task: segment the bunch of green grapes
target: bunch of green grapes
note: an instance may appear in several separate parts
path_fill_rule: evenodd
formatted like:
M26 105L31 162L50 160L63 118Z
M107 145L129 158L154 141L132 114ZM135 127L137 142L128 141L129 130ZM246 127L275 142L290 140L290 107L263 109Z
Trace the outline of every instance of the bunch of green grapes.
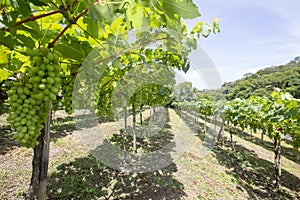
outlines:
M55 101L59 91L61 79L60 74L61 67L58 64L59 58L57 54L51 52L46 48L39 48L41 49L27 50L27 53L30 57L31 61L31 67L26 69L25 73L22 76L13 86L8 92L8 102L10 106L8 121L16 131L13 137L25 147L33 147L38 144L37 138L40 136L43 125L46 121L49 113L50 105L50 101Z
M97 87L98 89L97 84L96 84L92 82L84 82L78 93L78 94L82 95L79 97L81 97L79 100L79 98L75 96L73 100L75 100L76 107L81 109L88 110L89 112L94 114L97 113Z
M74 86L75 77L74 77L70 75L65 75L62 80L62 90L63 100L62 102L64 106L65 111L69 114L69 115L73 113L72 100L73 84Z
M97 85L92 81L96 78L91 77L94 75L89 73L85 74L81 74L81 78L79 77L75 86L75 81L77 77L79 70L80 66L76 65L73 65L69 67L67 71L63 77L62 91L63 97L63 102L65 110L69 115L73 112L74 108L77 109L89 110L94 113L96 106L96 97L97 99L96 93ZM84 77L84 76L89 78L86 79L82 77Z

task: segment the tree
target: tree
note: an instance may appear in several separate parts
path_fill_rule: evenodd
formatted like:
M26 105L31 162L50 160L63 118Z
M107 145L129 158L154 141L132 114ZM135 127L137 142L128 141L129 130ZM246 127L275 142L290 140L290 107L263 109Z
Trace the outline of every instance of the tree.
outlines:
M188 81L180 83L177 86L177 91L175 91L179 94L177 96L182 99L182 98L187 99L191 97L192 97L193 93L192 87L192 83L190 82L186 82Z

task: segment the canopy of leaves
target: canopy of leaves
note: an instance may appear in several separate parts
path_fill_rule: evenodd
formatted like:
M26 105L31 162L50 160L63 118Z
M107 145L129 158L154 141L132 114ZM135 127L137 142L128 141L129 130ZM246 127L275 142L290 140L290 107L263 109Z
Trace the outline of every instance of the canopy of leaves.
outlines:
M27 1L19 0L13 1L7 0L0 3L1 14L0 19L0 64L1 74L0 81L4 79L12 73L22 71L29 66L26 50L43 46L54 49L61 54L64 63L68 62L81 64L95 46L101 46L103 50L103 57L120 50L121 44L123 50L126 49L126 33L133 29L146 28L166 28L174 30L177 35L177 39L181 41L182 46L190 46L183 52L181 47L174 48L174 52L167 52L164 56L168 56L169 64L173 66L181 65L181 69L186 71L187 62L184 62L185 58L191 49L195 47L199 36L204 32L219 32L219 26L216 20L213 21L212 25L202 22L197 25L198 29L188 33L185 25L182 20L194 18L200 16L197 6L190 0L186 1L180 0L169 2L165 0L153 0L149 1L139 0L109 1L79 0L56 0L52 1L42 0ZM143 33L136 36L144 38ZM119 41L121 37L125 41ZM204 26L209 28L204 30Z

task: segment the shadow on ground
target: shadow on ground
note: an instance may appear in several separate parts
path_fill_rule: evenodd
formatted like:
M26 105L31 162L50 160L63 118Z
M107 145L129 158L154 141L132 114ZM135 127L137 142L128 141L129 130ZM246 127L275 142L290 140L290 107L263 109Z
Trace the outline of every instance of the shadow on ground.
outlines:
M134 199L138 200L143 199L154 199L158 200L167 199L181 199L185 196L183 184L174 179L173 173L177 171L176 166L172 164L162 170L145 173L124 173L107 167L100 163L92 156L87 156L89 157L75 159L75 161L57 166L57 172L51 174L48 183L48 198L51 199L108 199Z
M107 167L92 156L76 159L72 162L58 166L56 172L51 174L49 181L49 191L48 193L49 199L125 199L134 199L138 200L143 199L153 199L157 200L170 199L181 199L185 197L184 187L182 183L175 179L175 175L177 168L170 156L170 152L172 148L162 152L161 161L168 163L166 167L154 171L146 172L138 172L134 173L127 170L121 171ZM163 130L149 138L138 138L138 147L145 152L153 152L163 147L167 144L172 144L171 140L173 136L171 132L169 123L166 123ZM109 142L107 139L103 144L97 147L92 154L95 155L95 152L109 152L112 156L108 156L104 159L112 158L120 164L124 160L128 161L129 157L123 160L123 143L124 139L122 135L114 134ZM132 152L132 137L127 140L128 145L126 149L128 154ZM119 148L120 152L115 152L110 148L109 144ZM152 164L156 164L154 159ZM145 165L150 163L141 163ZM149 158L151 162L152 157ZM139 168L138 170L143 170Z
M51 120L50 132L51 130L50 140L54 140L54 141L59 138L62 138L68 135L71 135L76 129L75 121L73 117L71 116L66 116L68 117L61 118L57 118L52 121Z
M256 153L247 149L243 146L236 144L236 152L232 151L229 143L227 143L224 148L217 146L212 150L215 154L215 156L221 165L227 166L227 172L235 177L240 187L246 190L250 197L250 199L293 199L300 199L300 179L282 168L282 189L277 194L275 191L274 184L275 180L274 173L275 175L274 164L258 157Z
M4 155L11 150L17 147L20 147L20 144L12 137L14 133L9 125L3 125L1 126L0 127L0 155Z
M85 128L94 127L100 124L109 121L107 120L101 121L101 120L97 118L97 116L89 114L81 114L83 115L71 116L66 116L62 118L59 117L51 121L51 128L50 126L51 131L51 135L50 139L53 141L57 140L58 138L62 138L66 136L70 135L76 130L81 130L81 128Z

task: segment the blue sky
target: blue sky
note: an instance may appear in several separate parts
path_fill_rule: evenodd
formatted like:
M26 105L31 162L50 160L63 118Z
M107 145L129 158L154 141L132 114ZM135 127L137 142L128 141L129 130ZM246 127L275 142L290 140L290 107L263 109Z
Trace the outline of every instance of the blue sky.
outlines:
M214 63L220 75L223 82L233 81L237 79L242 78L243 74L250 72L255 72L260 69L274 65L278 65L287 63L295 57L300 55L300 0L194 0L198 7L202 16L197 19L188 21L189 28L199 21L212 22L213 19L217 17L221 19L220 23L221 31L218 35L211 35L208 39L201 38L199 42L200 47L207 53ZM186 79L191 79L192 83L196 77L192 70ZM194 86L202 87L198 83Z

